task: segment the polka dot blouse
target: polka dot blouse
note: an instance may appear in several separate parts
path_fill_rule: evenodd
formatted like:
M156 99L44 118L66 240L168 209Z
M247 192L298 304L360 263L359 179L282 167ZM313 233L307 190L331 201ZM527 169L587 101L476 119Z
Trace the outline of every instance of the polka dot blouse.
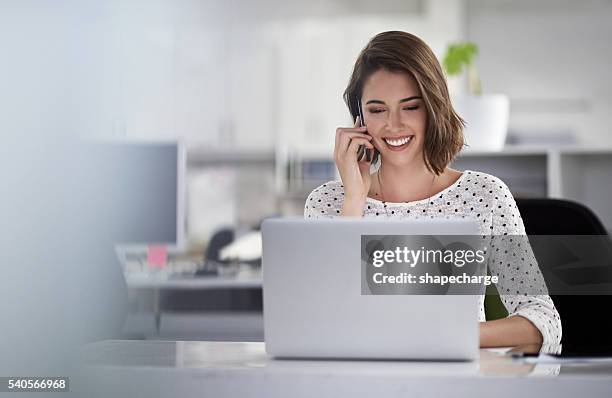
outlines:
M482 172L466 170L455 183L429 198L417 201L399 203L385 202L367 197L363 217L368 218L378 217L382 218L391 217L399 219L458 218L472 218L477 221L482 235L526 235L523 222L514 199L505 183L496 177ZM498 275L499 281L496 286L509 315L520 315L531 321L542 333L544 344L559 344L562 334L560 317L548 294L531 295L517 294L522 287L529 286L529 291L547 292L545 283L529 244L521 246L517 239L516 247L506 250L492 249L488 264L491 275ZM341 181L331 181L314 189L307 198L303 214L306 219L331 218L340 216L344 197L344 189ZM479 321L485 321L484 302L484 295L479 299Z

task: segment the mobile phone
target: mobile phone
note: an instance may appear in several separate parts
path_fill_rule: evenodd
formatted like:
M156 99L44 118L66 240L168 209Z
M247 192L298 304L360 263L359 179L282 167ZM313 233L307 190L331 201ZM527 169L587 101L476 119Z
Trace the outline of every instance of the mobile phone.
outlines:
M357 156L357 161L363 161L365 156L366 161L370 163L375 159L376 153L375 149L371 150L371 149L365 147L365 145L360 145L358 149ZM360 127L365 126L363 113L360 100L357 100L358 110L358 114L360 122Z
M506 352L505 354L513 358L534 357L539 356L542 345L540 344L526 344L528 345L523 345L515 347Z

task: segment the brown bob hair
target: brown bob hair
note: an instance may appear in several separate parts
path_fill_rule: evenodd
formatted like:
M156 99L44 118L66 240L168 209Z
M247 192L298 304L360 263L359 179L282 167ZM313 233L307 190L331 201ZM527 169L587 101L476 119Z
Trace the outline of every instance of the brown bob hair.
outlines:
M423 157L427 169L439 176L453 160L462 148L464 144L463 129L466 123L455 111L452 106L445 77L442 71L440 64L430 47L422 40L416 36L406 32L398 31L387 31L379 34L372 38L358 56L348 85L343 96L345 102L352 116L352 120L356 119L358 112L357 102L361 100L364 83L372 74L381 69L385 69L392 72L406 73L412 76L417 84L427 111L427 123L423 151Z

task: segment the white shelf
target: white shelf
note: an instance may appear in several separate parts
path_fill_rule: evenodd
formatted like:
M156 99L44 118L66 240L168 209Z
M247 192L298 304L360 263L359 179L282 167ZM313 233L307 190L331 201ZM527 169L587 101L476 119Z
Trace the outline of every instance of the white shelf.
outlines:
M462 151L460 155L461 157L466 156L497 156L520 155L546 155L558 153L559 154L607 154L612 155L612 147L574 146L538 146L508 145L500 151L484 151L467 149Z
M275 153L272 151L250 151L235 149L237 150L222 150L203 147L197 147L193 148L189 148L187 154L187 161L190 168L206 167L224 165L244 165L263 164L273 166L275 161Z

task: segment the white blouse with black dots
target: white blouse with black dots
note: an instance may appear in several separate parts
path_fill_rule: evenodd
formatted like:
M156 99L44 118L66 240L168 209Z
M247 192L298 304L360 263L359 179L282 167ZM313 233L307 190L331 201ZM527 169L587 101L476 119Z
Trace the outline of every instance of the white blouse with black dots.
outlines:
M513 196L506 184L497 177L481 172L466 170L455 183L427 199L401 203L384 202L367 197L363 217L392 217L400 219L447 218L462 218L471 217L478 221L482 235L526 235L524 225ZM546 292L546 286L531 248L528 244L519 259L514 250L505 253L491 250L492 255L489 264L491 275L499 275L499 281L496 286L500 294L501 299L510 315L520 315L531 321L542 333L544 344L560 344L562 333L560 317L549 295L514 295L509 293L520 290L518 286L535 286L537 291ZM340 216L344 197L344 189L341 181L336 180L323 184L312 191L305 202L304 215L305 219L331 218ZM485 322L484 295L479 299L479 320Z

